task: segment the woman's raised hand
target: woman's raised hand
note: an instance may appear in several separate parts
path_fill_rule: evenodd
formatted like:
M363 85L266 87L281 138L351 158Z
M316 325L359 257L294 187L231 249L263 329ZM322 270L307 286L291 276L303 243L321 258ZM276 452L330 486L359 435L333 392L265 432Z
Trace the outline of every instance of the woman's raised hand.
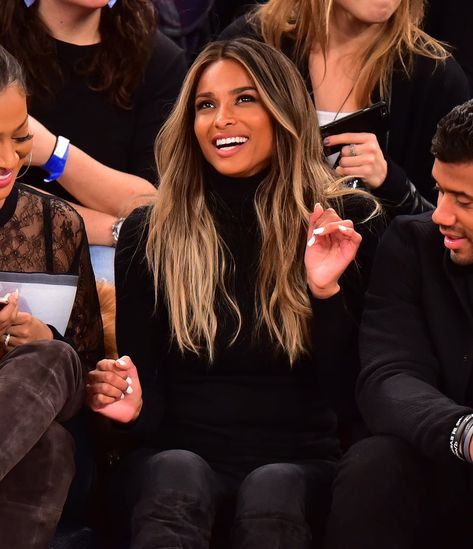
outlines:
M336 171L341 176L356 176L362 178L367 187L371 189L377 188L383 184L387 175L387 163L378 142L376 135L371 133L345 133L327 137L323 143L330 146L344 144L341 150L341 156Z
M355 231L351 220L342 220L333 208L328 208L325 212L320 204L316 204L309 220L308 238L305 255L305 263L307 275L307 282L310 290L314 297L324 299L332 296L338 292L340 288L338 282L339 278L355 257L362 239L361 235Z
M142 406L142 391L136 367L128 356L124 356L116 360L110 359L104 359L98 362L95 369L88 374L86 386L87 403L92 410L121 423L128 423L134 421L139 416Z

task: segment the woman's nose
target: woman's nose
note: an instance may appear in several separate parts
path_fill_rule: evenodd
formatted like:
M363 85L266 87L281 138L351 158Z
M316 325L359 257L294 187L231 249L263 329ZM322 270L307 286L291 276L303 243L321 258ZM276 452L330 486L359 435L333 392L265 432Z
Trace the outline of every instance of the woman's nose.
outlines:
M221 129L226 127L230 125L235 125L235 118L232 109L225 106L221 106L218 110L215 117L215 126Z
M13 170L17 167L19 160L19 155L10 141L6 142L0 143L0 169L7 170Z

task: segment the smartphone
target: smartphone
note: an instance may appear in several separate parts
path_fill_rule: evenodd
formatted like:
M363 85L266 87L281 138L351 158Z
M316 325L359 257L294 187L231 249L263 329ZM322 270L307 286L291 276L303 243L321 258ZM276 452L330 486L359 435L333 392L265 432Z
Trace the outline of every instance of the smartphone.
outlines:
M362 132L373 133L376 135L381 148L385 152L387 141L387 134L389 127L389 110L387 105L384 101L380 101L366 108L355 112L347 116L320 127L321 134L323 139L328 136L350 132ZM324 154L327 156L339 152L345 144L324 147Z

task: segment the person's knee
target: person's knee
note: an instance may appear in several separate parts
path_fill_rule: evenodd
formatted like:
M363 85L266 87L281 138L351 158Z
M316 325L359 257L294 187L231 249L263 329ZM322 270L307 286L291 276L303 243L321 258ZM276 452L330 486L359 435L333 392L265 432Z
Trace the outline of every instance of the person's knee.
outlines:
M300 468L296 465L285 463L263 465L250 473L241 484L238 494L238 513L243 514L257 514L262 513L299 515L304 512L306 489L306 484L304 476Z
M196 454L190 451L180 449L161 451L160 452L148 458L143 469L143 482L149 484L150 488L157 489L161 492L166 490L169 491L185 493L190 497L200 498L210 491L212 480L212 471L206 461Z
M405 478L417 474L420 465L419 457L411 446L400 438L389 436L373 436L362 440L353 445L346 453L342 460L338 476L338 481L342 478L356 484L360 483L365 486L369 483L379 486L383 484L387 486L391 485L395 486Z
M72 347L69 344L59 340L40 340L18 346L6 356L6 360L11 361L15 361L15 368L29 368L32 376L36 371L42 380L49 373L56 377L70 377L78 382L82 377L82 369L79 357Z

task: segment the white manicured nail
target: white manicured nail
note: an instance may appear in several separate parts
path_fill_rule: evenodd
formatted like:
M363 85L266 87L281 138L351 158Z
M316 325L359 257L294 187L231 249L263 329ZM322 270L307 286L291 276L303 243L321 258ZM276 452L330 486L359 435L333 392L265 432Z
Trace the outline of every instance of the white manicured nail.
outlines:
M309 240L307 244L308 247L312 247L314 244L316 240L316 237L314 236L312 236Z
M126 393L128 394L132 394L133 392L133 388L130 386L128 386L127 390L126 388Z
M117 359L116 362L122 366L126 366L126 362L125 361L121 359Z
M120 399L124 399L125 398L125 394L123 392L120 397Z
M318 228L313 230L313 235L319 235L324 233L325 229L325 227L320 227Z
M128 376L125 381L130 385L132 384L132 379Z
M338 225L338 229L343 232L350 230L348 228L348 227L342 225Z

